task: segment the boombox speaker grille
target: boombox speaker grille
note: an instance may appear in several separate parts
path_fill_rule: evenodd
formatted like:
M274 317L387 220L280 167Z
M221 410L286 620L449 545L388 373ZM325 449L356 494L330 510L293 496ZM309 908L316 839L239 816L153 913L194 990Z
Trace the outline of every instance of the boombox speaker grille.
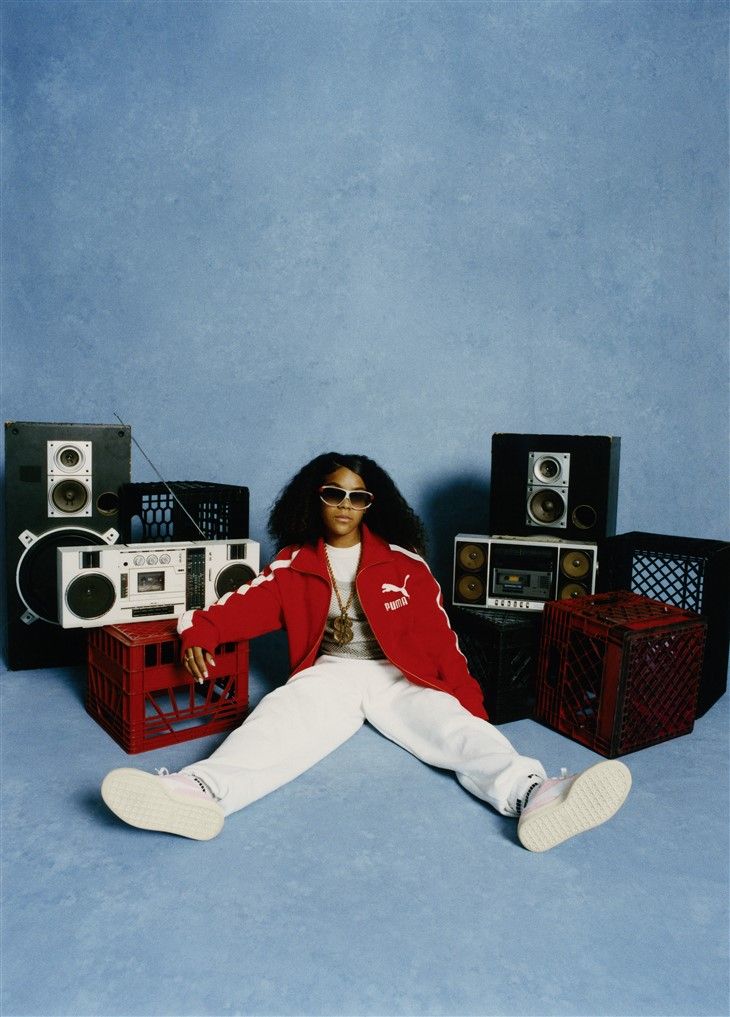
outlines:
M242 562L233 562L222 570L216 579L215 586L216 595L219 598L223 597L226 593L233 592L250 582L254 579L256 574L249 566Z
M91 573L87 575L82 574L70 583L66 592L66 596L69 607L77 617L85 619L99 618L106 614L113 606L116 598L113 584L108 577L99 573Z

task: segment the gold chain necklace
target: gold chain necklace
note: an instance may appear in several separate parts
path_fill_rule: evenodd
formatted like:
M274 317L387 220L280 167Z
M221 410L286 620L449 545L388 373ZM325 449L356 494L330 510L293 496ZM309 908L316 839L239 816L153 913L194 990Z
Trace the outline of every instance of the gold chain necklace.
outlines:
M352 587L347 602L343 604L341 596L333 571L327 550L325 545L325 553L327 568L340 611L340 616L335 618L333 622L333 639L339 645L344 645L350 642L353 638L352 622L348 615L348 611L353 601L356 591L355 580L353 580ZM362 544L361 546L355 573L355 579L359 569L362 554Z

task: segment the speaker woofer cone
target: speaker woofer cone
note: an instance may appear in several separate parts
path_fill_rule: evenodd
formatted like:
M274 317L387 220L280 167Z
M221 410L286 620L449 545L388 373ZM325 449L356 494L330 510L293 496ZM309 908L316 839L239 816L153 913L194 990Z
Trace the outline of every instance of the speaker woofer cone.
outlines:
M486 554L482 547L476 544L465 544L460 547L458 555L459 566L472 571L480 570L484 565L486 561Z
M100 544L102 539L99 534L90 534L89 530L75 529L57 529L41 537L26 550L18 564L16 581L18 594L23 603L39 618L54 625L60 623L57 598L57 551L58 547L77 546L90 546Z
M572 599L588 595L589 592L586 587L579 583L573 582L562 586L559 591L559 599Z
M568 577L572 579L580 579L586 577L590 570L590 560L589 555L582 551L578 550L569 550L561 557L561 571Z
M462 576L457 585L458 592L463 601L472 602L482 601L484 599L485 587L481 579L473 575Z
M219 599L227 593L234 592L254 579L256 574L252 568L243 562L235 562L223 568L216 578L215 583L215 590L216 594Z
M110 610L114 604L116 597L114 587L110 579L101 573L91 573L77 576L69 585L66 591L66 602L70 611L79 618L86 619L100 618Z
M88 501L88 492L84 484L76 480L63 480L52 487L51 492L51 499L55 508L64 513L78 513L84 509Z
M566 504L564 498L559 492L552 489L540 489L529 497L527 505L528 514L532 520L539 524L546 525L557 524L566 514Z

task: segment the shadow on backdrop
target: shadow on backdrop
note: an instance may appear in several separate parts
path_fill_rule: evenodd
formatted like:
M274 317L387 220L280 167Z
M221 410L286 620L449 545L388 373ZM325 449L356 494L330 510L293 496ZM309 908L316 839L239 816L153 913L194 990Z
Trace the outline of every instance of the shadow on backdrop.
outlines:
M433 572L442 587L445 605L450 604L450 591L453 568L453 548L455 536L460 533L488 534L489 486L486 482L478 479L465 479L460 476L451 480L443 481L427 489L421 514L427 533L428 544L426 557Z

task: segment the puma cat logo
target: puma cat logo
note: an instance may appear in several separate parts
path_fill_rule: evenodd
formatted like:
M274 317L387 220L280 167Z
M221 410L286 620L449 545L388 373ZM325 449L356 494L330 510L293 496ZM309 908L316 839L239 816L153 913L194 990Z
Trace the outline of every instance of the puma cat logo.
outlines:
M407 605L411 596L407 591L407 585L410 575L406 575L403 586L401 587L388 583L382 584L381 593L400 593L401 597L395 600L385 602L385 609L389 611L397 610L399 608Z

